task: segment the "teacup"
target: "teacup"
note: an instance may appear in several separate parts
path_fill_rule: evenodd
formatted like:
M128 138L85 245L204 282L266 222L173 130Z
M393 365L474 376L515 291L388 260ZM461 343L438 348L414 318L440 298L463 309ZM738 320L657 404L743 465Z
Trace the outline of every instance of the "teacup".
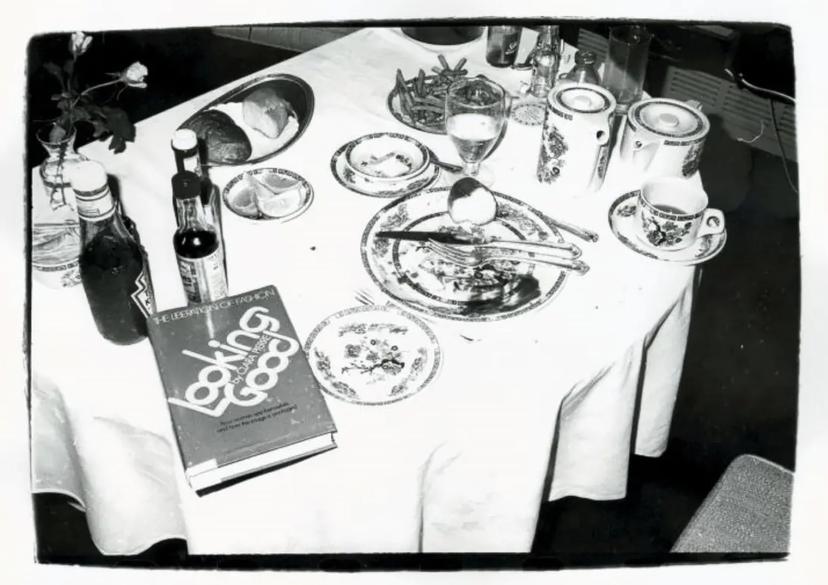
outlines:
M691 245L699 238L705 235L724 232L725 224L723 213L716 209L708 209L708 197L702 187L692 180L679 178L658 178L644 183L638 195L638 213L640 232L639 237L649 245L662 250L676 250L685 248Z

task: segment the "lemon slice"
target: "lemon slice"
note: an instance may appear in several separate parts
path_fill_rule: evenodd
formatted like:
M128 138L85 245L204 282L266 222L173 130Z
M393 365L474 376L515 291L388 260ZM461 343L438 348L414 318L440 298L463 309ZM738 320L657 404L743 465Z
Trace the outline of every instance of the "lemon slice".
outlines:
M261 213L269 217L276 218L281 218L291 214L297 210L302 206L304 199L304 195L301 186L297 183L296 185L280 192L271 194L266 198L259 198L258 203Z
M260 212L264 215L271 218L282 218L300 209L304 201L304 191L300 182L296 181L290 182L284 181L277 187L258 178L251 177L251 183L255 185L255 202Z
M257 206L255 194L256 190L254 186L250 188L244 189L240 189L232 202L232 207L239 213L249 217L255 217L259 215L259 210Z

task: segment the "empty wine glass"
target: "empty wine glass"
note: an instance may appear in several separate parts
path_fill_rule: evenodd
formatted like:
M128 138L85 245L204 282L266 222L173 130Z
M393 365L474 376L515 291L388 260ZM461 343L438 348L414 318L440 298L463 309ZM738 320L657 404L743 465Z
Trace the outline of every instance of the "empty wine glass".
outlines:
M492 150L500 137L507 118L507 94L501 86L481 76L457 80L449 87L446 97L446 131L454 143L463 162L465 175L474 177L484 184L491 184L494 175L489 171L481 168L481 162Z

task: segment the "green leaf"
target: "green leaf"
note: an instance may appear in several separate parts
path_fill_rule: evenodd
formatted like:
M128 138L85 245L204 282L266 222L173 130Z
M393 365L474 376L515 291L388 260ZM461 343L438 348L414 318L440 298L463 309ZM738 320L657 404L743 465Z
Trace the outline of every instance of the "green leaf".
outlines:
M65 87L62 69L59 66L52 62L48 62L44 64L44 69L55 77L59 81L61 88L65 88Z
M93 127L93 138L99 138L108 131L108 129L104 121L100 119L90 119L91 123Z
M87 111L92 115L99 117L106 120L106 116L104 112L102 107L98 105L91 102L83 103L83 108Z
M124 138L114 133L109 145L109 149L116 153L124 152L126 145Z
M77 107L72 111L72 116L73 122L82 121L90 121L90 114L85 108L81 107Z
M125 141L134 141L135 135L135 127L130 121L125 111L120 108L105 106L102 109L106 118L107 125L113 136L110 147L115 153L122 152L125 148Z

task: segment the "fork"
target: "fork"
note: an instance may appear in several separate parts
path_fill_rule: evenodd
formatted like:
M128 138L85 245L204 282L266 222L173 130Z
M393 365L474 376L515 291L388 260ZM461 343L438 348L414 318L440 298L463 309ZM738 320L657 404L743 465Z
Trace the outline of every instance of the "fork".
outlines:
M427 241L427 247L437 255L451 262L468 267L478 266L490 260L508 260L538 264L550 265L570 270L582 275L589 271L589 266L581 260L569 260L557 257L528 253L507 253L499 250L478 248L468 251L432 240Z

